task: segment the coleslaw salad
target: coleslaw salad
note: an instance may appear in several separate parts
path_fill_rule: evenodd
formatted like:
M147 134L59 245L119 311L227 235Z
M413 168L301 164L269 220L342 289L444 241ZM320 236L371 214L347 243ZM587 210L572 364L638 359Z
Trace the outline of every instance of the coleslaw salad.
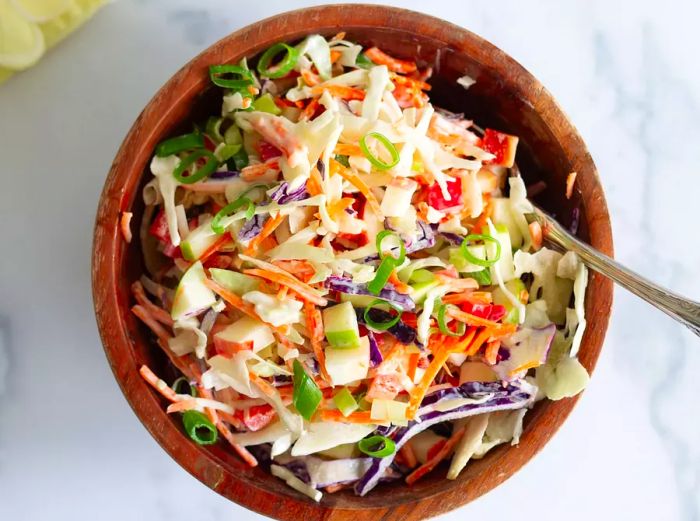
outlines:
M131 213L119 217L124 240L140 239L147 273L132 285L133 313L152 331L155 342L182 376L169 385L144 365L140 374L167 401L167 413L181 416L184 432L198 445L226 442L249 466L264 465L272 474L315 501L347 487L364 496L383 481L402 479L410 486L448 460L447 478L455 479L468 462L502 443L518 444L526 411L540 398L559 399L575 395L585 387L589 376L576 357L585 326L584 299L588 271L573 253L561 254L542 246L541 232L524 217L533 210L522 178L510 176L519 138L493 129L481 130L462 116L432 106L429 96L431 71L373 48L366 49L339 34L330 39L314 34L295 44L276 43L254 61L212 65L209 78L222 95L221 112L195 124L192 132L165 140L156 147L143 195L146 208L138 232L131 230ZM567 183L567 198L576 179L573 173ZM465 77L458 82L467 89L474 81Z

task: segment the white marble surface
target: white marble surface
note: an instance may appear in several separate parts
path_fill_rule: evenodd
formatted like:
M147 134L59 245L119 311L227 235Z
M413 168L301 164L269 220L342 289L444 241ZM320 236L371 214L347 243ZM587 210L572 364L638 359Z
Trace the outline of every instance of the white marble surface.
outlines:
M119 0L43 60L41 65L0 87L0 236L4 237L0 265L0 520L66 520L70 519L175 521L197 519L262 519L211 492L174 463L141 426L117 388L103 355L93 318L89 274L91 233L97 198L112 157L133 120L157 88L185 61L225 34L258 19L308 2L233 2L229 0ZM691 1L501 2L433 0L429 2L405 1L402 5L453 20L487 38L519 60L552 91L582 133L601 172L613 218L617 256L621 261L680 292L700 298L700 247L696 223L700 197L700 69L698 65L700 4ZM700 367L698 339L620 289L605 349L590 387L566 425L536 459L498 489L441 520L507 518L527 512L541 520L635 519L639 520L700 520L700 406L695 379Z

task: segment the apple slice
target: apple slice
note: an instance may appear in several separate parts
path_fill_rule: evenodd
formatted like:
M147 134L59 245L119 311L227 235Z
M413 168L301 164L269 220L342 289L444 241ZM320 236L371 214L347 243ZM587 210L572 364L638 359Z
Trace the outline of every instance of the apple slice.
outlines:
M326 370L334 386L343 385L366 378L369 367L369 341L368 337L364 336L359 339L359 347L352 349L338 349L329 347L325 351L325 362Z
M240 296L251 291L254 291L258 289L260 285L260 281L254 277L230 270L215 268L210 268L209 272L213 281L228 290Z
M360 347L360 340L359 331L356 314L353 305L349 302L342 303L323 310L323 322L326 339L333 348L340 349L354 349Z
M215 335L215 337L223 341L244 344L247 342L253 342L253 351L257 352L275 342L275 338L269 326L259 320L246 316L234 322Z
M211 227L211 220L208 219L186 235L186 239L181 242L180 246L183 258L187 260L192 261L199 259L199 257L221 237L213 231Z
M176 290L171 313L173 320L177 320L184 317L194 315L201 311L210 307L216 302L216 295L205 284L206 276L201 262L196 262L187 270L181 279Z

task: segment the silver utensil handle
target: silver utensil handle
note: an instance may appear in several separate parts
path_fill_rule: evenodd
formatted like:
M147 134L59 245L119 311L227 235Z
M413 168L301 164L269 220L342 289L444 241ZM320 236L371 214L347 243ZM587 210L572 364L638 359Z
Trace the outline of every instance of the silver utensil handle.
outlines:
M661 310L686 326L700 337L700 304L675 294L624 267L612 259L577 239L552 218L538 219L543 226L543 237L554 245L566 250L574 251L586 265L617 283Z

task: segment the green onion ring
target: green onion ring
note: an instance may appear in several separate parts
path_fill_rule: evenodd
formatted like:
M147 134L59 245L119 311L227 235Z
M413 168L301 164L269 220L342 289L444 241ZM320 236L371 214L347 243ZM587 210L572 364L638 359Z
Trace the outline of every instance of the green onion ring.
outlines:
M396 259L389 255L383 258L375 274L375 277L368 283L367 288L373 295L378 295L387 283L390 277L392 272L396 266Z
M292 70L299 58L299 51L293 47L283 43L277 43L266 50L258 60L257 69L261 76L272 78L280 78L286 75ZM270 67L271 62L277 54L282 51L286 51L284 58L276 65Z
M392 455L396 449L394 441L384 436L376 435L363 439L358 442L358 449L369 456L376 458L383 458ZM373 447L382 447L375 450L372 450Z
M387 170L394 167L399 163L400 157L398 152L394 144L390 142L388 138L377 132L369 132L360 139L360 147L362 152L374 167L380 170ZM372 154L368 147L366 140L369 137L373 137L384 146L391 156L391 163L387 163Z
M376 239L376 245L379 255L382 260L388 257L394 259L396 266L400 265L405 261L406 252L405 245L403 241L396 232L389 230L383 230L377 234ZM398 257L394 257L390 252L383 254L382 247L382 243L386 238L392 236L396 238L399 244L400 253Z
M473 264L484 267L489 267L494 265L500 259L501 251L501 246L499 241L490 235L478 234L469 234L463 241L460 247L461 254L465 257L466 260ZM467 248L470 241L476 241L491 242L496 245L496 251L495 258L487 260L485 259L481 259L473 255Z
M205 149L200 149L195 151L180 161L179 165L173 170L173 175L177 181L183 184L193 184L207 177L213 173L219 165L219 161L213 153ZM191 175L183 176L183 173L198 160L205 157L207 158L207 162L201 167L197 169Z
M311 420L323 397L319 388L313 379L308 375L299 361L296 358L293 363L293 404L299 414L307 420Z
M375 299L364 309L364 318L366 325L375 330L380 331L384 331L389 329L398 323L401 317L402 310L389 302L379 299ZM389 322L375 322L370 316L370 311L379 304L387 305L394 311L397 313Z
M205 147L204 146L204 138L200 133L196 132L187 134L171 138L164 141L157 145L156 150L156 156L161 157L166 157L187 150Z
M233 64L227 64L223 65L213 65L209 67L209 73L211 81L218 86L235 90L242 89L254 83L253 75L249 69ZM235 76L232 78L225 78L221 76L225 74L231 74Z
M178 377L173 383L171 387L176 394L189 394L194 397L198 396L197 395L195 387L191 385L188 379L184 377ZM184 383L188 389L186 393L179 392L179 389Z
M466 324L462 322L458 322L457 330L451 331L447 324L445 315L449 304L443 304L438 308L438 313L437 320L440 332L449 336L455 337L459 337L463 336L466 330Z
M218 433L215 426L205 414L195 410L189 410L184 412L182 419L185 430L192 440L201 445L209 445L215 443L218 438Z
M247 220L253 217L255 210L255 206L249 198L242 196L231 203L222 208L214 217L211 222L211 228L213 232L220 235L225 232L225 227L220 223L224 218L229 216L234 212L243 206L247 205L245 215Z

